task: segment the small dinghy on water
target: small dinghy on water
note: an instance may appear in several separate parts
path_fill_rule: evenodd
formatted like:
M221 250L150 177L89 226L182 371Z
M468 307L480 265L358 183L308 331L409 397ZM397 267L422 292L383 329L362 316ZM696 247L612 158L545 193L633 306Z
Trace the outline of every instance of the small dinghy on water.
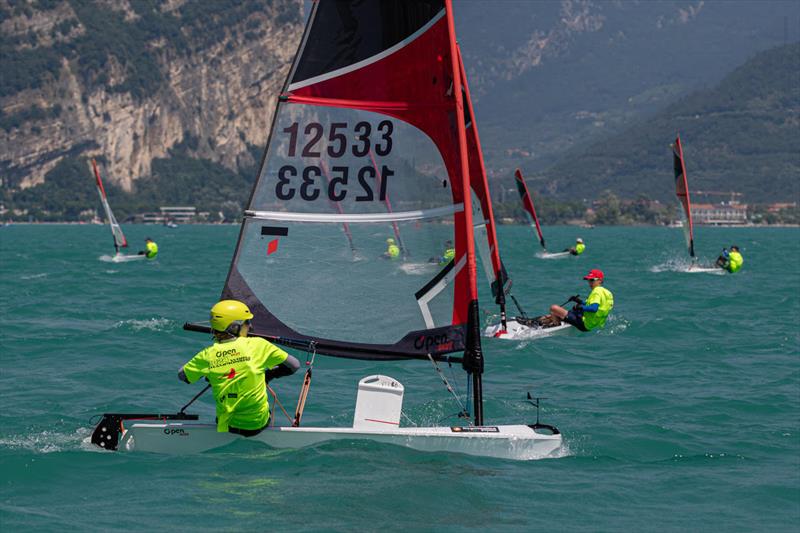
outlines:
M97 188L110 228L114 242L115 252L115 256L104 255L99 258L103 261L117 263L141 260L145 259L145 255L127 255L120 253L120 248L127 248L128 244L123 232L112 211L107 199L104 188L96 161L93 158L91 161L96 181Z
M314 2L302 43L278 101L265 154L245 215L222 297L244 301L253 314L251 334L309 353L307 370L291 427L270 427L248 440L283 448L295 448L332 440L369 440L421 450L524 460L557 456L563 441L557 428L539 422L498 425L485 424L483 409L484 354L481 345L467 131L462 82L450 0L401 0L377 3L369 2ZM352 427L306 427L301 425L316 355L372 361L422 360L432 365L462 409L459 426L400 427L404 394L414 388L382 374L360 379ZM102 448L169 453L194 453L214 449L247 437L217 432L212 420L204 423L184 409L175 414L105 414L92 435L92 442ZM331 240L345 221L364 248L380 249L386 223L413 226L413 247L453 241L456 258L427 277L391 275L397 270L391 261L367 259L363 261L319 261L314 251ZM438 364L460 364L466 374L466 398L456 395ZM331 180L326 183L320 164L323 153L331 159ZM384 201L391 192L395 210L387 211ZM186 324L188 330L209 332L209 327ZM371 146L377 158L377 170L369 156Z
M542 251L536 254L537 257L544 259L558 259L570 257L571 253L567 251L552 253L547 251L545 241L531 195L530 194L520 169L516 169L515 174L515 183L523 205L523 209L530 224L537 232Z
M691 263L685 271L689 273L708 273L719 274L724 273L720 268L709 265L699 265L695 254L693 230L693 223L689 190L681 141L678 134L675 141L671 146L673 154L673 165L676 191L676 195L682 207L682 211L683 221L682 226L686 240L689 255L691 259Z

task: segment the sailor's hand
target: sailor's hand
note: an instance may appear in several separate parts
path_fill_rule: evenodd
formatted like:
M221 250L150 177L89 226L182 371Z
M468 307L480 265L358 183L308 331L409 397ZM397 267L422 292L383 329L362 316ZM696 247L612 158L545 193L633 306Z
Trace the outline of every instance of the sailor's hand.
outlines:
M583 305L580 303L575 303L577 304L573 307L572 311L577 312L582 312L583 310Z

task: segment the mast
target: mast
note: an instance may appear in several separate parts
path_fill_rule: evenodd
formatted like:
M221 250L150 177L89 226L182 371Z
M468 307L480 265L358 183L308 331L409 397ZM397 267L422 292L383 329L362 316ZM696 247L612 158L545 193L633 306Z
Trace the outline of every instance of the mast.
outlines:
M469 176L472 187L478 195L483 213L486 220L486 228L489 247L490 258L494 279L491 283L492 291L495 298L495 302L500 308L501 330L507 330L507 323L505 291L505 285L507 278L499 253L499 246L496 231L496 225L478 130L470 92L466 77L466 72L459 46L456 44L458 55L458 62L465 103L465 109L468 113L469 121L469 127L467 140L472 142L469 148Z
M450 52L457 121L461 179L464 198L464 214L466 230L466 247L469 300L466 344L462 366L472 378L474 422L478 427L483 424L482 374L484 369L484 363L480 339L479 311L477 296L476 264L472 210L470 198L469 162L465 127L464 102L462 91L462 80L458 47L456 41L452 5L452 0L445 0L447 22L450 45Z

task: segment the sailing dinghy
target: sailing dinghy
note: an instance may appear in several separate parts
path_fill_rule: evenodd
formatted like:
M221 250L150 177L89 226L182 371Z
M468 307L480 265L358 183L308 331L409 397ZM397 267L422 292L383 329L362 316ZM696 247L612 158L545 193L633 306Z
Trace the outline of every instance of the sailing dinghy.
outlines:
M266 152L247 208L222 297L244 301L254 314L251 333L278 344L309 352L309 364L318 355L373 361L422 360L431 364L452 392L439 364L459 364L466 373L466 401L455 395L462 410L462 425L439 427L401 427L403 395L414 390L389 376L373 375L359 381L353 427L306 427L300 424L311 381L309 365L291 427L270 427L250 439L276 447L298 447L336 439L379 441L425 451L443 451L513 459L533 459L558 455L563 440L557 428L537 422L494 426L484 422L482 378L485 364L481 345L470 168L462 73L455 38L451 0L392 0L369 2L314 2L303 39L277 104ZM177 414L105 414L92 435L92 442L103 448L171 453L194 453L216 448L245 437L216 431L212 419L205 423L183 409ZM376 259L384 245L386 224L399 226L410 249L429 249L452 239L456 257L426 277L396 275L392 262ZM365 261L353 262L328 253L344 222L367 253ZM330 160L327 182L321 167L322 157ZM187 324L186 330L209 331L207 326ZM392 197L392 211L388 211L384 199Z
M693 222L691 208L691 203L684 159L680 137L681 136L677 135L675 141L671 146L673 154L673 165L676 191L676 195L682 207L683 224L682 225L686 241L688 252L692 262L686 271L693 273L722 273L721 269L715 267L699 265L695 254L693 230Z
M127 262L145 259L145 255L127 255L120 253L120 248L127 248L128 244L124 234L112 211L107 199L99 170L95 159L91 160L96 182L97 189L108 221L114 242L115 252L114 256L103 255L99 258L104 261L115 262Z
M516 169L515 174L515 183L523 205L523 209L530 224L537 232L542 252L536 254L538 258L549 259L557 259L569 257L572 254L568 251L553 253L547 252L545 242L539 221L537 216L532 197L520 169Z
M508 280L499 257L493 257L497 252L497 245L490 246L493 253L492 260L500 265L495 276L497 281L491 286L497 302L501 307L501 319L499 323L491 324L484 329L483 336L511 340L534 340L572 331L573 327L565 323L551 327L544 327L539 323L538 317L530 319L522 309L514 296L510 294L510 280ZM523 203L524 209L530 220L532 226L536 228L542 248L546 251L544 241L538 219L525 183L520 170L516 169L515 178ZM496 286L502 286L501 280L507 280L508 287L504 292L510 296L518 308L520 315L513 318L506 318L504 303L501 296L496 293ZM496 243L496 238L494 218L489 200L488 213L488 242ZM484 172L485 194L488 198L488 181L486 181ZM569 251L563 254L548 254L552 256L569 255ZM483 263L487 263L486 259L482 255ZM479 146L476 152L480 154ZM476 238L477 243L482 241Z

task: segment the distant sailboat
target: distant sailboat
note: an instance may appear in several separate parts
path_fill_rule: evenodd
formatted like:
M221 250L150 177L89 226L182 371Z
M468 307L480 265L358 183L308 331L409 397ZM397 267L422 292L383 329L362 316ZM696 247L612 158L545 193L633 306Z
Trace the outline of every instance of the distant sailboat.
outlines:
M720 268L708 266L702 266L698 264L695 252L694 241L693 223L689 190L684 157L680 137L678 134L675 140L671 146L673 154L673 165L676 191L676 195L682 207L683 221L682 226L686 241L688 252L691 259L691 265L686 269L690 272L708 272L717 274L721 272Z
M145 255L126 255L121 253L119 249L128 247L127 240L109 205L100 174L96 161L92 159L92 165L96 182L97 189L108 221L114 242L115 256L102 255L100 260L115 262L124 262L145 259Z
M550 259L565 258L571 255L569 251L553 253L547 252L545 242L537 214L534 205L532 197L528 189L520 169L516 169L515 174L515 183L523 205L523 209L530 224L536 230L542 250L537 256L541 258Z

